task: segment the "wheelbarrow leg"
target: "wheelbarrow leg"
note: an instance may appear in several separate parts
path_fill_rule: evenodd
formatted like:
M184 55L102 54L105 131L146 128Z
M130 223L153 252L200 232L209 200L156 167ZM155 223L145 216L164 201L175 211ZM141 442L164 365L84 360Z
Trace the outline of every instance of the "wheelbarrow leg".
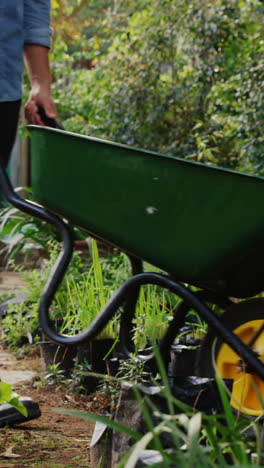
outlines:
M136 286L129 291L126 298L125 302L123 306L123 313L120 320L120 326L119 339L122 352L126 358L129 358L134 351L134 347L132 335L132 331L133 325L132 321L135 315L135 312L140 290L140 286ZM133 276L139 274L143 272L143 264L141 259L132 256L128 256L131 264L132 274Z
M170 356L170 351L175 339L179 333L181 328L184 324L187 315L193 308L185 301L181 301L176 307L173 312L173 318L169 325L166 333L160 344L160 352L166 364L169 362ZM201 301L219 305L221 307L225 307L233 303L227 298L216 295L208 292L204 290L202 290L195 293L195 296Z

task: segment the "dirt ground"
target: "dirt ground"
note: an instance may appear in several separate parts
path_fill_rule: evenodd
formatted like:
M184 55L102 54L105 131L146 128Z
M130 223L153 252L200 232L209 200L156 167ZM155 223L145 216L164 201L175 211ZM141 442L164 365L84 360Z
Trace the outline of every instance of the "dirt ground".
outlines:
M15 390L19 395L28 396L38 403L42 414L40 418L9 428L0 428L0 468L24 468L29 467L56 468L91 467L89 459L89 445L94 425L87 421L59 414L54 411L58 408L69 409L79 409L83 411L89 411L93 403L93 397L77 397L69 393L67 389L58 389L52 386L46 386L36 385L43 372L38 354L18 360L12 354L8 366L8 370L30 370L36 374L33 379L22 382L15 386ZM0 366L5 367L3 362Z

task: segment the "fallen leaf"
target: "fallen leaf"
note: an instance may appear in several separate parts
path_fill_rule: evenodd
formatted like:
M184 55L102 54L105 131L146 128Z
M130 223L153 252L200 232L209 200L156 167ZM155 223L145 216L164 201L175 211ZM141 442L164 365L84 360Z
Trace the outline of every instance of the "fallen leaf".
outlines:
M1 457L8 458L19 458L20 456L20 455L13 453L13 446L8 447L7 449L4 453L0 454Z

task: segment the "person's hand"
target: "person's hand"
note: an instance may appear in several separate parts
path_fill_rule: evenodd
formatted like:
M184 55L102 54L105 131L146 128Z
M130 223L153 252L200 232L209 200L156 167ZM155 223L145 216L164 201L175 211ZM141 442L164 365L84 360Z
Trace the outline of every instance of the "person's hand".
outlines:
M46 116L54 120L57 116L56 108L51 96L49 92L41 90L40 88L36 89L32 89L30 93L29 98L25 106L25 116L28 123L32 124L45 126L45 124L42 120L39 114L39 109L42 108L45 112Z

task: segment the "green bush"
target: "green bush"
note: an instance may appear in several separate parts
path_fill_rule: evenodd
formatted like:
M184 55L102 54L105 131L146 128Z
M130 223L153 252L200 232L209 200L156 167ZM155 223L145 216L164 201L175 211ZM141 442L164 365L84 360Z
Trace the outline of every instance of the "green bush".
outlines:
M64 53L62 60L58 54L54 66L56 77L55 93L61 118L68 130L91 135L199 161L262 174L263 170L262 154L263 136L263 89L264 59L263 4L258 0L219 0L209 3L204 0L185 1L145 0L136 6L131 1L126 13L126 2L120 1L115 15L109 15L108 27L110 48L102 55L100 49L90 49L89 54L97 54L98 65L91 70L73 68L74 56Z

